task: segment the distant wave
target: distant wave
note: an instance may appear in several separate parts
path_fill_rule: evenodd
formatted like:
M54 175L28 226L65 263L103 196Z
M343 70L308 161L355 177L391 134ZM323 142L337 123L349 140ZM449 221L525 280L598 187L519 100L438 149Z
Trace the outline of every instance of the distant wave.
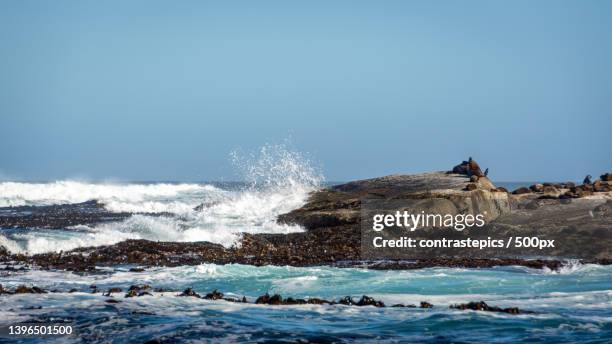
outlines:
M211 185L158 183L152 184L109 184L89 183L67 180L47 183L0 182L0 207L21 206L30 206L78 203L93 200L97 200L104 204L111 211L148 212L161 212L166 211L179 212L191 209L200 202L204 201L203 197L213 193L223 191Z

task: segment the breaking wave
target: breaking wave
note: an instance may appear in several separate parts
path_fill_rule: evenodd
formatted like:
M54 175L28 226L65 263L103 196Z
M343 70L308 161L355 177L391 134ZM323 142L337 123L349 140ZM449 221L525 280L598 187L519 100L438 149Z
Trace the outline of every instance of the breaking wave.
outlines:
M32 254L73 249L79 247L108 245L129 239L140 239L184 242L207 241L221 244L227 247L238 244L241 233L286 233L302 231L299 226L284 225L276 222L277 216L299 207L305 202L309 192L319 187L323 178L300 153L288 150L285 146L266 145L256 152L245 155L233 153L232 159L245 183L240 187L194 183L188 184L155 183L145 184L101 184L72 181L60 181L48 183L24 183L8 182L0 183L0 207L30 205L44 205L78 203L94 199L102 203L106 209L112 212L127 212L138 213L121 222L105 223L92 226L80 226L57 230L33 229L0 235L0 244L12 252Z

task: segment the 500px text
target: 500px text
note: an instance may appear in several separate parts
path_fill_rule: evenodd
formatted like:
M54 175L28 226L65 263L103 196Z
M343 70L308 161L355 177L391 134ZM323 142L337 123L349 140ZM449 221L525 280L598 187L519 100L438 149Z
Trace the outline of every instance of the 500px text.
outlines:
M507 240L501 239L493 239L489 237L486 239L474 239L470 238L462 239L423 239L419 240L406 237L402 237L398 239L384 239L381 237L375 237L372 242L374 247L379 248L476 248L480 249L491 248L535 248L540 249L549 248L554 248L554 240L546 239L541 239L537 237L511 237Z

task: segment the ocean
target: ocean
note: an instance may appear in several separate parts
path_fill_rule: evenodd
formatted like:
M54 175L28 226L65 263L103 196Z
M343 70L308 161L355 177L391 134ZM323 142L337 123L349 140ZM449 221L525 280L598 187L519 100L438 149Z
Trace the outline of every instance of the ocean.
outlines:
M214 342L427 342L542 342L609 343L612 338L612 267L569 262L559 271L533 269L515 266L483 269L435 268L405 271L390 271L318 266L310 267L223 265L206 264L194 266L158 267L136 272L129 270L135 266L98 267L94 272L47 271L34 268L22 270L0 269L0 284L7 290L21 285L34 286L57 292L42 294L0 295L0 326L37 322L71 322L75 334L61 337L65 343L109 341L114 343L207 341ZM276 216L301 206L322 181L317 175L297 167L280 178L267 174L248 183L95 183L80 181L59 181L40 183L0 182L0 214L7 215L29 211L25 206L38 207L98 200L107 211L136 213L123 220L92 225L79 225L58 229L30 228L0 228L0 244L13 253L31 254L66 251L80 247L110 245L128 239L182 242L208 241L229 247L238 243L241 233L290 233L304 230L298 226L277 224ZM434 308L383 308L336 305L302 305L284 306L256 305L251 302L264 293L280 294L284 297L339 299L347 295L358 299L365 294L390 306L397 303L418 305L423 301L433 304ZM532 312L518 315L450 309L449 305L481 300L495 306L518 308ZM229 297L246 298L250 304L176 296L187 287L203 295L216 289ZM123 297L130 285L151 284L150 295L128 298ZM109 296L92 292L94 284L100 292L116 287L122 290ZM46 338L25 337L20 339L23 343L44 343Z
M0 324L40 321L65 321L75 324L75 335L62 337L65 342L95 342L102 339L117 343L136 343L154 339L171 342L206 340L217 342L355 342L445 342L450 343L485 342L508 343L523 342L608 343L612 337L612 266L570 265L558 272L517 267L482 269L434 268L410 271L378 271L362 269L319 267L302 268L269 266L258 267L231 265L209 265L169 268L157 268L140 273L128 272L126 267L102 269L96 274L83 275L60 271L33 271L3 275L2 282L6 287L27 283L50 289L68 290L74 288L79 291L31 295L0 296ZM330 305L268 306L175 296L178 292L152 292L152 296L124 298L124 293L130 285L144 283L159 288L178 290L191 287L201 295L216 289L229 296L246 297L250 301L267 292L296 297L322 297L330 299L351 295L357 298L364 294L391 305L395 303L419 304L423 300L435 305L431 309ZM455 310L449 308L450 304L482 300L492 305L525 309L535 313L514 315L499 313ZM113 294L118 303L104 302L110 297L90 293L92 284L103 290L119 286L124 292ZM25 339L27 343L46 342L42 339Z

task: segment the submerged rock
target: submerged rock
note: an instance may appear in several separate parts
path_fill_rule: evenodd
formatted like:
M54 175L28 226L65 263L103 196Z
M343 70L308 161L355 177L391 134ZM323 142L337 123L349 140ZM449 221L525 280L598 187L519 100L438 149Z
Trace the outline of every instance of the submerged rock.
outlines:
M147 284L142 284L144 285L133 285L129 287L128 291L125 296L126 298L129 297L134 297L138 296L139 298L140 296L153 295L147 291L151 289L151 286Z
M204 298L207 299L213 300L222 299L224 295L223 293L218 292L217 288L210 293L207 293Z
M177 296L184 297L195 297L199 298L202 297L191 288L187 288L180 294Z
M333 304L330 301L318 298L309 298L307 301L308 304L315 304L319 305L328 304Z
M337 302L339 304L351 306L356 304L350 296L346 296L342 298Z
M424 301L420 302L420 308L433 308L434 306L434 305L428 302Z
M495 306L490 306L483 301L478 302L472 302L461 304L452 305L449 307L453 309L466 310L485 311L492 312L496 312L512 314L519 314L522 312L516 307L506 308L502 308Z
M113 288L109 288L106 293L103 294L103 296L111 296L112 293L118 293L122 292L122 289L117 287Z
M35 286L29 287L28 287L24 285L20 285L12 292L15 294L43 294L48 292L46 291L41 288Z
M224 298L222 299L229 302L242 303L249 303L244 295L242 299L232 298Z
M381 301L376 300L366 295L363 295L361 299L355 304L358 306L368 306L381 307L385 307L385 304Z
M289 305L300 305L307 304L307 301L303 299L295 299L291 297L290 297L285 300L284 304Z

